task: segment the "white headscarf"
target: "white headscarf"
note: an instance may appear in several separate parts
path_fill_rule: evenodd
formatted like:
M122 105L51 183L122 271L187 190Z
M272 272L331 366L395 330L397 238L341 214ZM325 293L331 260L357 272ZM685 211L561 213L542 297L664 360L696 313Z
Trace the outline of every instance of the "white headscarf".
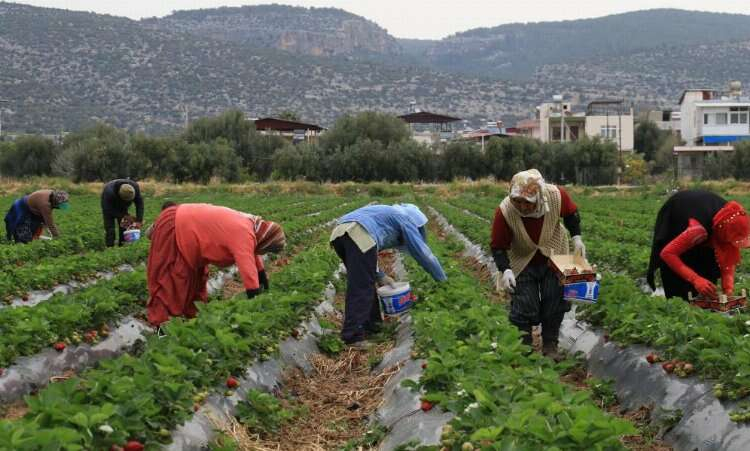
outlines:
M545 182L540 172L535 169L531 169L517 173L514 175L511 181L510 199L523 199L536 204L535 210L530 213L524 214L519 211L511 201L512 207L523 217L539 218L544 216L549 210L545 187Z

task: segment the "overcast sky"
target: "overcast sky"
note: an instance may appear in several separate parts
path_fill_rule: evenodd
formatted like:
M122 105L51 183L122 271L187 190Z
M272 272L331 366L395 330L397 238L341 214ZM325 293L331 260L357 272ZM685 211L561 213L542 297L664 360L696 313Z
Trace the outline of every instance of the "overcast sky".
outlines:
M533 22L595 17L634 10L660 8L677 8L693 10L750 14L750 0L632 0L628 1L602 0L319 0L300 0L280 1L275 2L291 5L340 8L371 19L397 37L408 38L438 39L454 33L477 27L486 27L515 22ZM17 2L31 5L60 8L109 14L137 19L148 17L167 15L175 10L181 10L274 3L274 1L192 0L24 0Z

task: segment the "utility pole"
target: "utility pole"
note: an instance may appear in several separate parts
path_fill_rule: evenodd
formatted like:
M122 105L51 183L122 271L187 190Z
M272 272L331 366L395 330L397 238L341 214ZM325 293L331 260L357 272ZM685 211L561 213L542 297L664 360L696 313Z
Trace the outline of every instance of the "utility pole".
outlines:
M561 143L565 143L565 129L564 112L564 108L563 95L558 94L553 96L553 100L559 104L559 108L561 120Z
M182 114L183 112L184 122L184 128L187 129L189 124L189 109L188 105L183 103L181 106Z
M0 141L2 141L2 114L3 110L2 105L4 103L9 103L9 101L8 100L0 99Z

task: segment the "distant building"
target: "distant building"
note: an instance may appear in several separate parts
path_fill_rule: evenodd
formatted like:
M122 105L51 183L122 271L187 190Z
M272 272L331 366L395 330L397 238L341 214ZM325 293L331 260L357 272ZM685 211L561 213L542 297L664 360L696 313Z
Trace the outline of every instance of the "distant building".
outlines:
M541 139L541 135L540 122L538 119L525 119L518 122L515 128L518 134L530 138L537 139Z
M522 121L518 126L522 133L532 137L537 137L543 142L574 142L584 137L592 138L597 137L614 143L618 149L625 151L633 151L634 131L633 109L625 104L623 99L601 99L590 102L584 110L575 111L572 103L560 100L541 104L537 109L538 130L528 121Z
M716 146L707 145L703 146L675 146L673 152L675 163L675 170L678 178L685 178L695 180L701 180L703 177L706 158L710 155L732 153L734 152L734 147L730 145L724 145Z
M456 133L453 128L453 124L457 122L462 122L461 118L454 117L423 111L415 111L398 117L408 124L412 131L412 136L416 141L428 144L432 144L446 142L457 137Z
M676 135L680 135L681 119L681 112L680 112L677 107L661 110L652 110L647 113L646 119L656 124L658 128L665 131L669 131Z
M745 140L750 140L750 98L743 96L740 82L730 82L728 91L723 92L715 89L702 88L696 89L686 89L679 99L681 119L680 132L685 145L674 147L673 154L675 158L676 174L679 178L702 179L704 174L705 159L710 155L734 152L734 143Z
M722 93L716 90L708 89L689 89L684 91L680 99L681 125L681 136L688 146L697 145L727 145L738 141L750 139L750 98L742 96L741 86L740 82L731 82L729 93Z
M257 131L262 134L269 135L277 135L289 139L294 143L305 141L314 142L321 132L325 130L323 127L313 124L309 124L296 121L291 121L282 119L267 117L253 120Z

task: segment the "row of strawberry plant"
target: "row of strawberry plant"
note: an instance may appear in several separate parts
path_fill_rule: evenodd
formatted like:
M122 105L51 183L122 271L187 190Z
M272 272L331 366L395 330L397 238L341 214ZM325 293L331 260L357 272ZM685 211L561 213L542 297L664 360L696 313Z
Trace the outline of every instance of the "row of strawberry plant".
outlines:
M75 209L68 212L55 212L55 220L63 235L56 240L39 240L23 245L12 245L8 244L0 245L0 266L21 265L32 263L44 258L59 256L94 250L100 250L104 248L101 211L98 198L91 196L76 202Z
M735 399L750 395L750 314L727 316L697 308L678 298L668 299L645 295L634 286L630 277L608 274L602 279L601 294L599 303L579 308L576 316L606 330L611 340L623 344L643 344L657 347L663 359L689 363L688 370L682 375L688 375L694 371L700 375L717 381L716 397Z
M135 264L145 259L148 254L148 242L144 240L125 247L110 248L102 251L75 255L68 255L45 259L33 265L15 266L5 269L0 277L0 291L2 298L8 300L14 297L24 296L29 290L50 288L57 284L72 281L84 281L94 276L97 272L110 270L124 264Z
M44 303L29 308L0 310L0 368L7 366L20 356L31 355L57 342L69 344L79 341L86 331L101 329L104 324L119 320L122 316L142 310L147 298L145 269L139 267L135 272L118 274L108 281L104 281L83 290L69 294L59 294ZM352 204L332 209L312 218L300 218L285 223L291 248L310 239L310 228L334 219L344 213L347 208L354 208L364 203L364 199L359 198Z
M0 309L0 368L8 366L18 357L31 355L38 352L56 342L64 342L76 344L84 337L93 342L99 336L106 336L107 324L123 316L142 310L147 294L145 273L142 269L132 273L122 273L111 279L70 295L57 295L49 301L30 308ZM82 335L81 332L95 330L101 332L96 334Z
M126 247L106 249L100 252L94 252L77 255L68 255L45 259L33 265L15 266L8 267L0 277L0 292L4 299L25 295L29 290L50 288L55 285L73 280L83 281L90 278L98 272L115 268L125 263L134 264L144 260L148 254L148 244L146 239ZM261 208L256 199L219 197L215 200L245 211L250 207L262 214L273 215L276 220L282 221L286 218L297 218L304 223L298 230L317 224L321 219L317 216L305 216L311 212L319 212L321 208L330 212L333 206L335 212L344 212L345 208L341 208L341 200L333 198L320 202L315 202L296 208L274 214L275 206L271 203L266 203L265 208Z
M423 410L437 404L457 415L443 430L441 445L447 449L459 450L476 449L620 449L620 437L637 432L630 423L610 416L598 408L587 391L576 391L560 382L560 375L554 363L521 344L519 331L508 322L506 306L489 301L488 288L466 271L451 256L460 252L461 246L453 240L442 242L432 240L430 246L444 265L449 282L442 284L434 282L409 259L408 264L412 284L420 301L412 311L418 353L426 358L425 370L419 381L411 385L423 392Z
M490 224L470 215L466 214L461 208L433 197L426 199L427 204L434 208L446 218L450 223L464 234L474 243L480 246L486 253L490 253L491 226Z
M251 360L274 349L275 345L309 312L310 307L319 297L339 261L325 241L320 240L295 257L292 263L275 274L271 290L251 300L240 298L201 305L199 315L193 320L174 319L166 325L166 338L148 337L143 354L138 357L127 355L102 363L100 367L63 382L50 385L35 396L27 397L29 412L23 418L13 421L0 421L0 443L5 443L12 449L104 449L134 440L153 450L169 440L170 430L191 416L197 396L244 369Z
M99 196L76 196L74 200L75 208L68 212L58 212L54 217L63 233L61 237L52 241L38 240L22 246L0 245L0 266L22 266L47 258L105 249L104 234L101 213L100 200ZM319 196L308 198L306 202L300 202L297 197L285 195L265 196L232 196L215 194L184 198L188 202L213 202L223 204L229 204L235 208L261 215L271 214L278 212L301 215L323 210L337 204L339 200L332 196ZM151 198L146 203L146 220L155 217L163 198ZM183 200L178 197L173 200Z

